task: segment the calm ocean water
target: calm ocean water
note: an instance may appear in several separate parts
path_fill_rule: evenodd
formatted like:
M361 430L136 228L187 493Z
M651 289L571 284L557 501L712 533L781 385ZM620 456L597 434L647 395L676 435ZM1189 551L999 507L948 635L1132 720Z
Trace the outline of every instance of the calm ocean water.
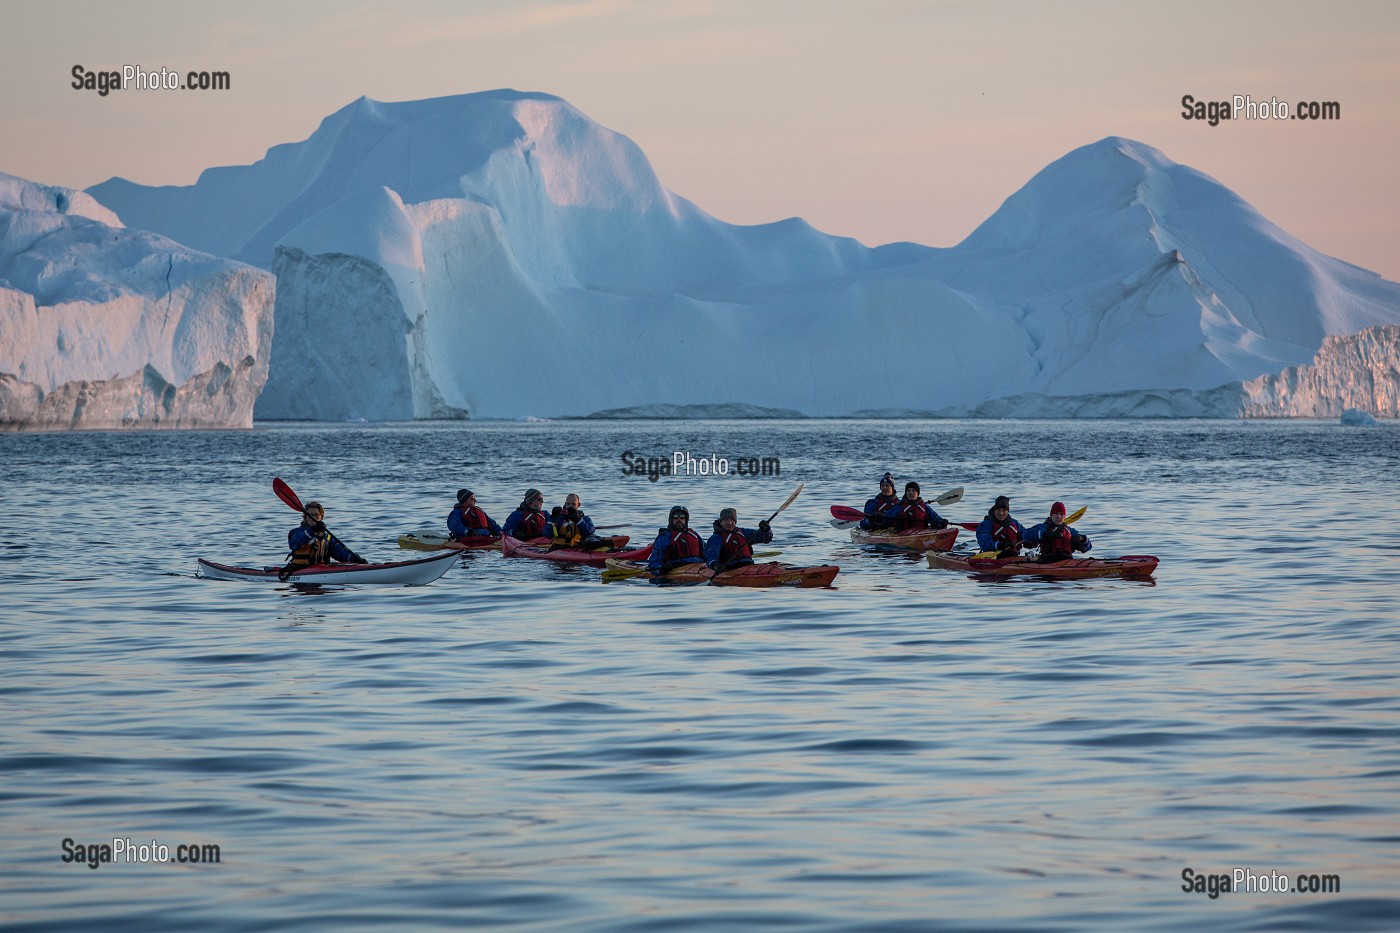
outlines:
M250 432L0 435L6 521L0 531L0 925L6 929L215 930L505 927L580 930L1163 930L1396 929L1400 865L1400 432L1315 423L824 422L568 423L260 427ZM429 588L302 588L197 580L194 559L277 564L296 516L270 493L274 474L327 505L330 528L369 559L398 559L397 533L440 526L460 485L501 521L532 484L553 503L576 490L595 519L647 541L674 502L687 504L701 529L727 504L753 525L805 480L807 492L774 523L784 561L842 565L834 590L750 591L599 583L598 571L477 553ZM919 558L860 550L827 522L829 504L861 505L885 468L935 494L962 484L968 499L941 511L952 520L976 520L1001 492L1028 525L1055 499L1082 506L1096 556L1151 552L1164 560L1154 581L983 581L930 568ZM625 452L782 458L778 477L622 477ZM64 863L63 841L217 845L218 864ZM1338 893L1185 893L1185 870L1339 876Z

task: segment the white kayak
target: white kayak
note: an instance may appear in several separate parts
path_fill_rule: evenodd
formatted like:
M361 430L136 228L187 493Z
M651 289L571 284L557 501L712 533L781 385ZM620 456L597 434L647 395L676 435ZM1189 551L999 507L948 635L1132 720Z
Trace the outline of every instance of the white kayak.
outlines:
M282 567L268 567L256 568L225 565L198 558L198 574L205 578L225 580L246 580L326 585L361 584L422 585L430 583L442 576L461 556L461 551L451 550L425 558L387 563L355 564L342 563L313 565L295 570L284 580L279 577Z

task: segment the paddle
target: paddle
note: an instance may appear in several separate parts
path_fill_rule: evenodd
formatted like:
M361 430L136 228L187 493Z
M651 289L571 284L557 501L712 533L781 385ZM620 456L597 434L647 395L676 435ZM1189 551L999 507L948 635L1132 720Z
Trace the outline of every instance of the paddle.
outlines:
M858 524L867 517L862 510L850 507L833 505L830 509L833 519L829 522L834 528L849 528ZM933 500L934 504L941 506L955 504L963 498L964 488L960 486L949 490Z
M1087 506L1080 508L1066 517L1064 524L1068 525L1073 523L1083 516L1087 511ZM974 555L969 559L983 559L996 558L1001 553L1001 549L991 551L983 551ZM978 526L973 526L974 529Z
M279 477L274 477L272 484L273 491L284 504L296 511L304 513L305 509L301 501L294 491Z

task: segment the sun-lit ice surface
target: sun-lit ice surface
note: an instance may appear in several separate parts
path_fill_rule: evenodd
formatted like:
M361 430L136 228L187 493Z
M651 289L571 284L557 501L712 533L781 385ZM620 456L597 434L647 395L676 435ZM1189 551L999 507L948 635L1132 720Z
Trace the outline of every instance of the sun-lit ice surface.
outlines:
M25 429L251 426L253 402L265 382L272 334L273 279L267 272L236 262L197 252L157 234L125 228L116 216L81 191L45 186L0 173L0 427Z
M1325 338L1400 322L1400 285L1316 252L1273 225L1225 186L1143 144L1114 136L1075 150L1042 170L964 241L946 250L902 242L874 248L817 231L798 218L755 227L726 224L665 189L636 145L550 95L499 91L402 103L358 100L332 115L304 142L277 146L255 165L209 169L191 187L148 188L115 178L89 190L129 225L155 230L193 247L271 269L277 275L277 337L259 418L389 419L464 416L581 415L608 409L740 403L807 414L1237 415L1268 393L1247 394L1241 383L1312 362Z

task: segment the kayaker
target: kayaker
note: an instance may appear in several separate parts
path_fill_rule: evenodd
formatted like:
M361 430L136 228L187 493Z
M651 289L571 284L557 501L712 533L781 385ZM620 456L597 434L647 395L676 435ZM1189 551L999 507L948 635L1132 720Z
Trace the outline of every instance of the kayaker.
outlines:
M883 514L890 522L895 532L912 532L928 528L939 530L946 528L949 523L936 512L932 505L921 499L919 483L911 481L906 484L903 498L886 509Z
M366 560L353 552L328 531L324 522L324 508L318 501L307 502L304 508L302 523L288 533L288 548L291 554L288 564L283 569L282 576L303 567L335 561L344 563L367 564Z
M547 533L551 538L554 545L566 547L588 546L590 539L597 539L594 523L581 509L581 499L577 494L571 493L566 496L564 505L553 509L547 525Z
M501 534L501 527L476 505L476 496L470 489L459 489L456 495L457 503L447 517L447 524L452 540L463 540L472 536L493 536Z
M733 508L726 508L721 511L719 520L714 522L714 533L707 542L705 549L705 559L708 566L718 572L754 563L752 543L770 543L773 538L768 520L761 520L757 529L737 528L737 511Z
M885 512L898 503L894 477L887 470L879 480L879 494L867 501L863 510L866 518L860 522L859 527L865 530L874 530L889 527L892 521L886 517Z
M1040 562L1053 562L1071 558L1074 551L1087 552L1093 547L1088 537L1064 523L1066 511L1064 503L1056 501L1052 506L1046 522L1037 525L1027 530L1024 541L1027 547L1040 546Z
M650 571L656 575L662 575L674 568L687 564L704 562L704 543L698 534L688 527L689 513L686 507L677 505L670 510L667 527L658 529L658 536L653 544L648 564Z
M547 528L547 517L543 510L544 496L538 489L530 488L526 492L519 506L508 517L503 526L503 534L521 540L529 540L545 536Z
M1026 536L1026 531L1022 525L1010 515L1010 505L1009 498L1003 495L996 498L992 507L979 525L976 533L979 546L982 552L998 551L1001 558L1016 556L1019 552Z

